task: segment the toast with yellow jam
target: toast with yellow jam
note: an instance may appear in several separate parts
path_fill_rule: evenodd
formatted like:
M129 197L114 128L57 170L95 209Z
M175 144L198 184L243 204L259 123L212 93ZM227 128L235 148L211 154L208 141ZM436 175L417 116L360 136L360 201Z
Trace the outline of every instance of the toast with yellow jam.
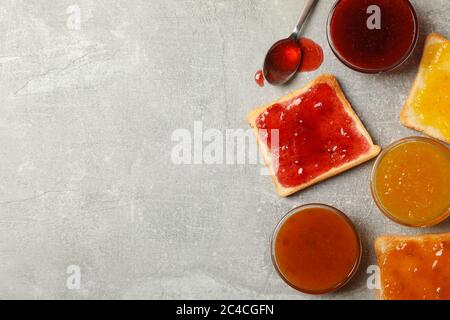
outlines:
M422 132L437 139L450 143L450 41L436 33L432 33L427 38L423 55L418 73L408 99L401 114L401 122L405 126Z

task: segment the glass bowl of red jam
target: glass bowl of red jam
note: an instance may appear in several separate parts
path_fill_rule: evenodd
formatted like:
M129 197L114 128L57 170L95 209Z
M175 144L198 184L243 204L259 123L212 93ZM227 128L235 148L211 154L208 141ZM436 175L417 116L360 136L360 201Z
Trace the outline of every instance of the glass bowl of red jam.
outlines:
M291 287L303 293L317 295L333 292L345 286L357 272L361 260L362 250L361 241L353 224L347 216L336 208L321 204L309 204L291 210L279 223L274 231L271 242L271 254L274 267L282 279Z
M411 56L418 41L419 27L417 15L413 6L408 0L338 0L333 6L329 15L327 26L327 36L330 47L338 59L347 66L357 71L365 73L379 73L391 71L401 66Z

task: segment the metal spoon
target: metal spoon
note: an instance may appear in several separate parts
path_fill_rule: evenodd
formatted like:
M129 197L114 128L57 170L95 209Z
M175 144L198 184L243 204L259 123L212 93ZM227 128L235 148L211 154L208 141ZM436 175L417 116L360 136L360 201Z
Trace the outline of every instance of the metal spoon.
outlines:
M274 85L281 85L289 81L295 74L300 66L302 55L298 40L300 36L300 32L310 13L318 0L306 0L305 6L300 17L299 21L292 34L287 38L277 42L271 47L266 55L263 68L264 76L268 82Z

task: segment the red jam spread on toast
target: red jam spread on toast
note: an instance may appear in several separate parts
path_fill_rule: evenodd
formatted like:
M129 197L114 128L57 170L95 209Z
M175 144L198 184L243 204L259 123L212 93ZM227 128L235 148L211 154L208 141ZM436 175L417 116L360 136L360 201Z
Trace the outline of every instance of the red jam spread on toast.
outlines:
M285 187L295 187L309 182L333 169L341 166L358 158L363 154L369 151L370 145L366 138L360 133L353 119L347 112L332 86L326 83L318 83L305 92L284 102L273 104L257 118L256 122L261 138L270 150L276 148L272 148L272 143L271 130L278 129L278 150L271 157L278 157L278 167L276 175L280 184Z

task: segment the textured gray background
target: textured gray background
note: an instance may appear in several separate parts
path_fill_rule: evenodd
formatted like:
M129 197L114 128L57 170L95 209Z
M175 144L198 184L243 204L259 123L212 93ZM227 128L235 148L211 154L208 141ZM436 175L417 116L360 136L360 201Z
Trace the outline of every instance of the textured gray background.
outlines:
M310 297L297 293L284 284L276 274L270 260L268 242L275 224L292 207L311 202L322 202L337 206L351 216L362 235L365 251L361 271L348 288L324 298L373 298L375 293L366 288L366 267L374 262L372 242L378 234L418 232L398 226L384 218L373 205L369 189L371 162L285 200L276 196L269 177L260 176L258 165L175 166L170 160L171 133L178 128L193 129L193 121L202 120L206 129L247 128L245 116L252 107L269 102L324 72L336 74L351 101L377 143L385 146L396 139L413 134L398 123L399 113L415 74L424 34L436 30L449 37L450 2L446 0L413 0L421 20L422 38L414 56L404 68L393 73L375 76L358 74L341 65L326 44L325 23L332 0L321 0L304 33L324 46L325 62L319 71L299 76L287 87L257 87L252 78L268 46L291 30L303 5L303 0L126 0L32 1L2 0L0 6L0 298L218 298L305 299ZM69 290L66 286L66 268L73 264L80 266L82 274L81 290ZM77 3L81 10L81 30L67 29L67 7ZM429 231L450 230L449 222Z

